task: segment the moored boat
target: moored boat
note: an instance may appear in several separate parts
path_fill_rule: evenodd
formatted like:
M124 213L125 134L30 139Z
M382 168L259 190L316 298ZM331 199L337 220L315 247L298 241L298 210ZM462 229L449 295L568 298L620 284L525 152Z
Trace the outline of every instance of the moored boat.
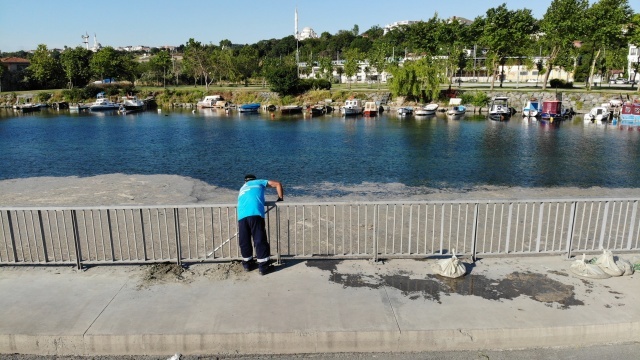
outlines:
M408 116L413 114L413 108L411 107L401 107L397 109L397 111L398 115L403 116Z
M452 107L447 110L445 114L452 116L457 116L464 115L466 112L466 107L463 105L461 105L462 98L451 98L449 104Z
M104 111L115 110L119 109L120 105L120 104L112 102L106 97L104 92L101 92L97 94L97 96L96 100L93 104L89 105L89 109L92 111Z
M561 101L557 100L547 100L542 102L542 110L540 116L543 120L548 120L552 121L557 120L562 120L563 116L563 109Z
M121 107L122 107L127 111L131 112L132 111L140 111L145 109L146 105L144 101L139 99L135 96L130 95L122 98L122 100Z
M584 115L584 122L597 122L595 121L604 122L608 122L611 116L611 113L606 103L602 106L594 107L588 113Z
M238 111L241 113L256 113L260 107L260 103L251 103L247 104L244 104L238 107Z
M502 96L497 96L493 98L489 108L488 117L490 120L499 121L505 121L509 120L512 114L511 108L509 106L509 98Z
M377 115L378 113L378 107L375 102L366 102L365 101L363 113L365 117L366 116L372 117Z
M523 108L522 113L523 117L538 117L540 114L540 103L535 98L531 98Z
M439 105L434 103L432 103L422 107L420 107L414 110L414 115L419 116L430 116L435 115Z
M319 116L323 115L327 113L327 107L324 105L313 105L309 110L309 111L311 114L311 116Z
M281 107L280 110L282 114L297 114L302 113L302 109L303 110L302 106L296 105L287 105Z
M221 95L207 95L201 100L196 103L197 107L202 108L212 108L217 107L218 103L218 101L223 101L223 99Z
M623 104L620 115L620 125L640 126L640 103L637 99L632 102L628 101Z
M340 108L341 112L341 114L345 116L349 116L358 115L363 113L363 108L360 100L358 99L350 99L345 101L345 105Z

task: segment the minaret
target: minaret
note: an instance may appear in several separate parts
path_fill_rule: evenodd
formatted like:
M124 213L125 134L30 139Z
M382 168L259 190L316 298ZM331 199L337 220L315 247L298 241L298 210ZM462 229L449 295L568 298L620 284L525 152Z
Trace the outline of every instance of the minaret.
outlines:
M89 40L88 42L89 37L88 33L85 33L85 35L81 35L82 38L87 50L89 50Z
M298 28L298 17L297 6L295 9L295 28L296 48L296 66L298 66L299 60L299 52L298 47L299 49L298 43L299 39Z

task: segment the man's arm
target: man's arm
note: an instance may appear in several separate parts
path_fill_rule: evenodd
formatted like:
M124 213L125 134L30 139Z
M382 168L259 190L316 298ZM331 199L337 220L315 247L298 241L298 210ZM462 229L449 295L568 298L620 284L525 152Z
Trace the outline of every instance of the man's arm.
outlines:
M284 192L282 184L278 181L272 180L268 180L268 187L271 187L276 189L278 195L278 199L281 200L283 200Z

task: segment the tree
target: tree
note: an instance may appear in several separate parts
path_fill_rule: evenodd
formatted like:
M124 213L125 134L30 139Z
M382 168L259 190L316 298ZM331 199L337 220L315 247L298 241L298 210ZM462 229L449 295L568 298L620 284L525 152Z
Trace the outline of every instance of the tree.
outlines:
M239 52L237 56L234 58L235 66L240 81L243 81L245 86L248 86L249 80L254 74L259 72L260 69L259 64L259 55L257 49L251 46L244 46Z
M352 31L353 35L357 37L359 34L359 26L356 24L355 24L352 29Z
M369 64L375 69L378 74L377 79L378 84L378 88L380 88L381 73L386 70L387 60L390 48L389 44L387 42L378 40L379 41L375 41L371 49L368 54Z
M322 78L329 80L334 76L332 75L333 69L332 62L330 58L325 56L321 56L318 61L319 63L319 71L322 76Z
M581 38L584 32L584 25L592 26L589 23L584 21L586 12L589 5L587 0L553 0L540 23L540 30L543 35L540 43L550 50L547 59L547 69L553 69L561 52L573 48L575 41ZM546 89L547 83L549 79L550 71L545 74L542 90Z
M297 65L293 59L286 59L284 60L271 60L267 62L264 67L264 74L266 79L269 83L271 91L277 92L280 96L293 95L298 93L300 85L300 81L297 72Z
M90 68L90 61L92 52L80 46L65 50L61 55L61 63L66 79L68 82L68 86L71 90L76 85L84 84L88 83L91 77Z
M47 86L53 79L56 66L56 62L45 44L39 44L31 59L28 69L31 73L33 78L39 82L41 86Z
M150 59L149 63L151 70L162 75L163 81L163 87L167 88L166 87L166 79L167 71L172 64L172 60L170 54L166 50L162 50Z
M117 51L113 47L107 46L97 51L91 58L90 63L90 67L92 74L100 79L105 79L105 77L113 77L117 74L120 60Z
M183 59L186 71L194 78L194 86L197 85L198 79L202 76L206 88L208 91L209 85L209 76L211 69L211 61L212 59L211 52L200 43L192 38L191 37L185 46Z
M525 9L512 11L507 9L504 3L498 7L487 10L485 18L477 18L473 25L477 29L481 29L478 41L481 45L487 49L487 60L491 65L492 75L497 72L498 65L502 65L502 71L500 77L500 84L501 88L504 78L504 71L503 69L507 56L519 56L524 54L528 42L531 41L531 35L536 31L536 22L529 9ZM492 77L491 90L494 88L495 77Z
M359 68L359 63L364 60L364 54L357 49L349 49L344 52L345 61L344 66L344 72L347 77L349 84L349 88L351 88L351 79L357 72Z
M604 48L615 49L627 45L627 36L624 29L629 23L631 19L632 11L626 0L599 0L588 9L585 21L589 24L586 37L593 45L592 53L591 66L588 79L587 89L590 90L593 82L593 77L599 57Z

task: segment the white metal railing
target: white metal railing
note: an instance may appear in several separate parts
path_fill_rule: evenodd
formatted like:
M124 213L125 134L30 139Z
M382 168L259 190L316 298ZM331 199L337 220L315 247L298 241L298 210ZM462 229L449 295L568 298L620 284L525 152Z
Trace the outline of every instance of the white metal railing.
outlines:
M324 257L357 258L426 257L453 253L474 257L495 254L565 254L569 256L577 252L594 252L604 248L612 250L640 250L640 235L638 198L606 199L511 200L320 203L269 203L266 222L273 256L279 261L283 257L310 258ZM32 208L0 207L0 264L74 264L80 267L85 264L164 262L200 262L238 259L236 208L234 204L210 205Z

